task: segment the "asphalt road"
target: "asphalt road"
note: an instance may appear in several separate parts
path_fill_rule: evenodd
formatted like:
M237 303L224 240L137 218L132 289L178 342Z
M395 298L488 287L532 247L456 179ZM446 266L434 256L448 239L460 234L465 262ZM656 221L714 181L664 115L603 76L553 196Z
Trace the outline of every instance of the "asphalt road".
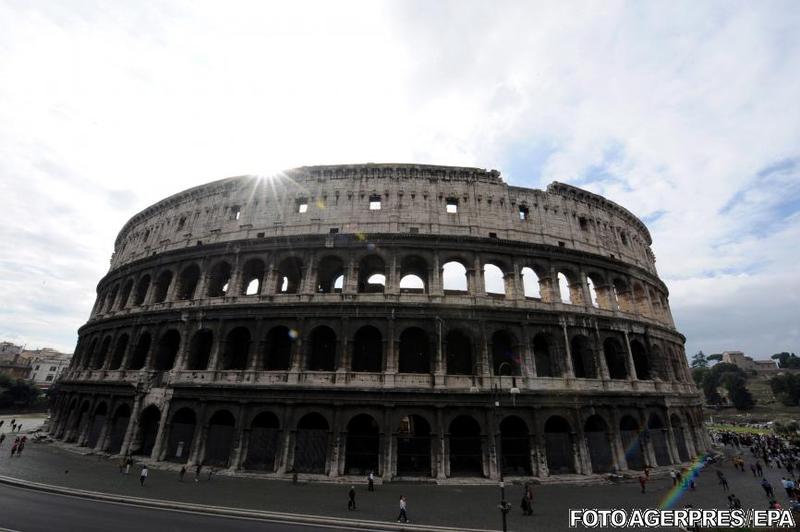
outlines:
M223 531L227 532L252 531L287 532L331 532L335 530L351 530L346 528L296 525L248 519L222 517L190 512L145 508L129 505L105 502L0 485L0 529L22 532L78 531L83 532L154 532L158 531L183 532Z

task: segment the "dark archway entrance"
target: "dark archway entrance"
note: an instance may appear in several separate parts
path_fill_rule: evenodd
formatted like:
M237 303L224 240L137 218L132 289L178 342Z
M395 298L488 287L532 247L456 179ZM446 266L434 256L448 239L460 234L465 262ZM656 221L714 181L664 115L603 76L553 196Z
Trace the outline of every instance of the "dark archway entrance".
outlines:
M316 413L309 413L299 421L296 434L294 464L295 470L300 473L307 473L324 474L327 461L329 434L329 426L323 415Z
M189 408L182 408L173 415L169 436L165 460L180 463L186 463L188 459L194 438L197 422L195 412Z
M226 370L243 370L247 368L251 339L250 331L245 327L236 327L227 334L221 362L221 369Z
M483 476L483 457L481 431L480 426L476 420L470 416L463 415L454 419L449 425L450 469L450 476Z
M312 371L334 371L336 367L336 348L337 340L335 332L330 328L326 326L317 326L311 333L309 340L309 346L308 369Z
M630 342L631 351L635 369L637 380L651 380L652 378L648 357L644 346L638 341L635 340Z
M111 431L108 441L107 451L112 454L116 454L120 452L128 426L130 419L131 412L130 408L126 403L117 408L112 420Z
M397 436L397 476L431 476L431 431L429 423L419 415L409 415L401 418Z
M228 467L230 464L230 458L235 432L235 418L229 411L225 410L216 411L210 419L206 443L205 464L220 467Z
M171 329L162 335L158 342L153 363L153 369L160 371L166 371L171 369L174 365L176 355L180 346L181 338L177 330Z
M194 334L190 343L187 364L187 370L206 370L208 366L213 340L213 334L211 330L207 329L201 329Z
M659 415L653 414L649 417L648 428L648 434L652 443L657 465L662 466L670 465L672 461L670 457L668 445L667 429Z
M428 336L422 329L415 327L411 327L404 330L400 336L399 351L399 373L431 373L430 349Z
M584 427L584 431L589 452L591 463L593 473L604 473L611 472L615 469L612 448L610 443L608 426L603 418L598 415L593 415L587 419Z
M453 330L448 333L445 340L446 346L446 353L447 373L453 375L472 375L474 372L474 366L472 354L472 344L469 338L461 331L457 330Z
M134 450L132 454L136 454L146 456L150 456L154 447L159 428L161 412L155 405L151 405L144 410L141 415L140 428L140 443L137 449Z
M371 471L378 473L379 451L379 426L373 417L365 414L356 415L349 423L347 429L345 460L345 473L349 475L366 475Z
M128 363L128 368L134 370L138 370L143 368L150 349L151 341L150 333L144 332L139 337L129 364Z
M382 336L380 332L377 328L370 326L364 326L359 329L354 336L353 347L352 371L357 372L378 372L382 371L383 348Z
M570 349L572 358L574 374L576 378L597 378L597 370L595 365L593 353L589 339L586 336L578 335L572 338Z
M689 454L686 442L685 434L680 420L677 415L673 414L671 417L671 424L677 447L677 451L681 462L685 462L689 461Z
M607 338L603 343L603 349L605 358L609 373L610 379L628 379L628 373L625 361L625 355L619 341L613 338Z
M641 431L638 423L632 416L624 416L620 422L620 430L622 442L625 452L628 469L635 470L644 470L644 461L641 442Z
M494 375L513 375L517 376L521 374L520 369L521 367L519 354L516 348L516 341L508 331L497 331L492 335L491 340L492 359Z
M102 402L96 409L90 425L86 446L93 449L97 444L102 433L103 428L105 425L107 417L107 406L105 402Z
M291 356L292 340L289 329L283 326L278 326L271 329L267 335L264 350L264 368L269 371L277 371L289 369Z
M575 463L571 432L571 428L567 420L560 416L551 416L545 424L545 438L548 470L550 475L575 473Z
M244 469L274 472L280 445L280 436L279 421L276 415L271 412L262 412L253 419L249 436L247 457L244 463Z
M509 475L524 476L528 476L532 474L530 445L530 440L528 428L525 422L520 418L516 416L509 416L502 420L500 424L502 457L503 473Z

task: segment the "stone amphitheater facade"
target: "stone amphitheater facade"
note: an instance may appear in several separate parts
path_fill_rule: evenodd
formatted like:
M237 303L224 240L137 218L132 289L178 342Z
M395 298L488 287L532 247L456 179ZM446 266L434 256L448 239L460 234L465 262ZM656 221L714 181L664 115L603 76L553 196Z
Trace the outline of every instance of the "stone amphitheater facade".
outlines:
M455 477L497 478L501 468L507 477L601 474L683 463L709 446L702 424L701 400L689 374L681 334L674 328L666 287L657 275L650 234L643 223L624 208L596 194L554 181L545 191L506 185L496 170L407 164L367 164L303 167L268 177L245 176L223 179L172 195L131 217L117 236L108 274L97 285L97 300L88 322L81 328L73 362L63 379L50 430L56 438L105 453L142 455L152 460L205 465L277 476L343 477L374 472L384 480L412 478L442 481Z

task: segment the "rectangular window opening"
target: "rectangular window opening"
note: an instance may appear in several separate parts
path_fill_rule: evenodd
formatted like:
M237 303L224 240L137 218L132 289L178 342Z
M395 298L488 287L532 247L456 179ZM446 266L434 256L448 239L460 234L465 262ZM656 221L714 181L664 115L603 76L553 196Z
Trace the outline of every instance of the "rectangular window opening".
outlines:
M522 221L528 220L529 216L529 209L525 206L520 204L519 209L519 219Z
M381 196L379 195L371 195L369 198L369 210L381 210Z
M308 209L308 203L307 199L303 198L298 200L297 201L297 212L301 214L306 213Z
M409 233L412 234L418 234L419 232L419 228L417 227L410 227L409 229Z
M497 233L493 232L490 232L489 234L489 238L497 239L498 238Z
M333 228L329 228L329 234L335 234L339 233L339 228L335 228L335 227Z
M588 231L588 220L584 217L580 217L579 220L580 229L584 231Z
M239 220L241 215L241 207L239 206L232 206L230 209L230 220Z
M458 199L450 197L452 198L446 198L446 212L450 214L454 214L458 213Z

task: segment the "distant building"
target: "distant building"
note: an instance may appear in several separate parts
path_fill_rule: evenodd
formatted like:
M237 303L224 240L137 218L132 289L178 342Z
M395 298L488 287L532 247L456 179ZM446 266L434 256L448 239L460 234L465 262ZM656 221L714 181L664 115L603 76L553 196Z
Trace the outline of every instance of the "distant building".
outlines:
M755 371L760 373L765 372L769 372L780 371L775 360L754 360L750 357L739 351L727 351L722 353L722 358L721 362L733 364L742 369L748 371Z
M0 342L0 373L4 373L15 379L21 378L26 379L29 377L31 368L28 360L22 356L23 346L7 342Z
M24 351L20 356L28 359L31 369L28 379L42 389L46 389L56 382L61 374L69 365L72 359L72 354L62 353L50 348L42 348L42 349L31 351Z

